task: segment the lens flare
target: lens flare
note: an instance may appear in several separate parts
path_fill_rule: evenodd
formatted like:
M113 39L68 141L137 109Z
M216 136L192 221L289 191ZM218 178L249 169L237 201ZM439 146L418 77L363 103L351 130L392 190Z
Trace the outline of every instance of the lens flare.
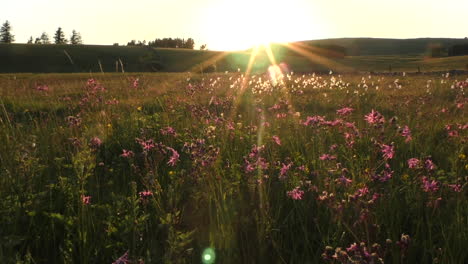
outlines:
M207 248L203 251L202 256L202 263L205 264L211 264L215 263L215 259L216 257L214 249L210 248Z
M284 76L281 68L279 65L270 65L268 69L268 74L270 81L271 82L273 86L277 86L280 82L281 83Z

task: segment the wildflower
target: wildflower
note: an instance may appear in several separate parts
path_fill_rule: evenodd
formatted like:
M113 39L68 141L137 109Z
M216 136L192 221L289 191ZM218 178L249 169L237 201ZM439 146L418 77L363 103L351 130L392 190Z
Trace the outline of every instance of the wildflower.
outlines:
M466 159L466 155L462 153L460 154L459 154L458 158L461 160L465 160Z
M275 142L277 145L281 145L281 141L279 137L277 136L272 136L272 138Z
M401 247L400 248L404 251L406 251L408 249L410 241L411 240L409 235L403 234L402 233L400 240L401 241L397 241L397 245Z
M173 128L169 126L170 127L167 127L160 129L160 133L163 135L169 135L176 136L177 134L174 128Z
M130 150L131 151L123 149L123 153L119 156L126 158L130 158L134 156L134 152Z
M410 169L418 168L420 165L420 160L416 158L409 158L407 162Z
M172 148L168 147L169 148L166 148L172 152L172 155L167 163L168 164L171 166L175 166L178 161L180 156L178 152Z
M90 141L90 145L91 147L96 149L100 146L102 145L102 140L97 137L93 137Z
M91 196L86 196L82 195L81 198L83 204L85 205L89 205L91 202Z
M255 165L251 163L247 160L245 161L247 165L246 164L245 172L248 173L253 172L255 169Z
M132 83L132 87L136 89L139 87L139 78L135 78Z
M339 178L336 180L337 182L342 184L346 186L348 186L353 182L351 181L353 180L349 179L343 175L341 175L340 178Z
M140 107L139 105L137 108L137 111L141 111L142 109L141 105Z
M149 190L145 190L147 191L143 191L139 192L139 194L140 198L145 199L151 196L153 196L153 192Z
M37 85L35 89L38 91L42 91L45 92L49 91L49 87L46 85Z
M433 180L432 181L430 180L425 176L423 176L422 179L423 188L424 192L436 192L439 188L439 183L437 181Z
M77 116L78 117L73 116L69 116L66 118L66 122L67 121L69 126L72 127L79 127L81 125L82 121L82 119L81 118Z
M111 264L125 264L129 263L128 256L128 251L126 251L123 255L116 260Z
M349 107L346 107L342 108L336 111L338 115L343 116L344 116L348 115L354 111L354 109Z
M137 141L140 145L144 151L149 151L155 147L156 146L153 140L151 139L144 141L146 140L142 140L137 138L136 141L137 139Z
M409 142L413 139L412 138L411 132L408 126L405 126L402 131L401 134L402 136L406 138L405 141L406 142L408 143Z
M395 150L394 152L394 147L391 143L391 145L388 145L382 144L381 152L383 153L383 157L385 160L392 159L394 156Z
M385 118L378 112L372 109L370 113L369 114L365 116L365 120L370 124L374 124L379 125L377 124L382 124L385 122Z
M301 187L297 187L292 190L287 192L287 194L291 199L296 200L301 200L303 199L304 191L303 191L299 189Z
M337 156L328 154L324 154L319 157L319 159L323 161L326 160L334 160L337 158L335 157Z
M449 187L455 192L461 192L462 188L461 184L449 184L448 187Z
M287 173L291 167L292 165L292 163L290 163L287 165L283 163L282 162L282 167L280 171L280 175L279 177L280 179L284 179L285 178Z
M359 251L357 250L359 250L359 246L355 243L354 243L350 245L351 246L345 249L349 252Z
M425 162L425 165L426 169L431 171L435 170L436 166L435 165L432 161L431 159L427 159Z
M305 122L303 122L303 125L308 126L316 126L314 125L320 126L324 121L325 123L325 118L322 116L308 116Z

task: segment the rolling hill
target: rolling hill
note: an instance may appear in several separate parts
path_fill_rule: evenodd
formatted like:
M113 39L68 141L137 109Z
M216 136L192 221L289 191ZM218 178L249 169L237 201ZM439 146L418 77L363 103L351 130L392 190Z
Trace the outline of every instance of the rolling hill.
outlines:
M192 72L230 71L246 70L250 56L250 51L227 52L178 49L154 48L143 46L68 45L0 44L0 73L63 73L86 72ZM340 58L310 58L293 52L286 46L275 44L272 47L277 61L286 63L292 71L300 72L325 71L331 70L345 72L354 71L427 71L461 69L468 69L468 56L429 59L425 56L429 47L436 45L447 47L455 44L468 43L467 39L383 39L361 38L342 38L340 39L330 39L306 41L294 43L305 47L312 46L334 45L344 47L347 56ZM261 51L253 65L253 72L263 72L271 64L266 53Z

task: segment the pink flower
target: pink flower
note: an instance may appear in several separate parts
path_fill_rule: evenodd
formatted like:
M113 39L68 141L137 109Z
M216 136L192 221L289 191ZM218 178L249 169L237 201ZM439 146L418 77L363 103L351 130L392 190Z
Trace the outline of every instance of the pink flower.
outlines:
M385 122L385 118L378 112L372 109L370 113L369 114L365 116L365 120L370 124L382 124Z
M405 141L405 142L409 142L413 139L412 138L411 132L408 126L405 126L402 131L401 134L402 136L406 138Z
M436 192L439 188L439 183L437 181L433 180L432 181L430 180L425 176L422 177L423 190L426 192Z
M90 144L92 148L99 148L97 147L101 146L102 142L101 139L97 138L99 137L95 137L90 140Z
M139 78L135 78L132 83L132 87L136 89L139 87Z
M49 91L49 87L46 85L37 85L36 88L37 91L41 91L45 92Z
M454 130L450 130L452 131L448 131L448 136L451 137L458 137L459 135L458 131Z
M383 158L387 160L388 159L392 159L394 156L395 151L394 150L394 146L392 145L388 145L382 144L381 152L383 153Z
M461 184L451 184L447 186L449 187L455 192L460 192L462 191L462 187Z
M281 145L281 141L279 137L277 136L272 136L272 138L275 142L277 145Z
M426 169L431 171L436 169L436 167L434 163L433 164L432 160L428 159L425 161L425 165Z
M306 126L316 126L314 125L320 126L324 121L325 123L325 118L322 116L308 116L306 120L303 124Z
M166 148L172 152L172 155L167 163L168 164L171 166L175 166L176 164L179 160L180 155L179 155L177 151L172 148L168 147Z
M128 256L128 251L126 252L114 262L111 264L125 264L129 263Z
M301 200L303 199L304 191L303 191L299 189L301 187L297 187L292 190L287 192L287 194L291 199L296 200Z
M355 243L354 243L349 246L351 247L346 248L346 251L350 253L351 252L357 251L359 250L359 246Z
M337 158L335 157L337 156L328 154L324 154L319 157L319 159L323 161L326 160L334 160Z
M147 198L151 196L153 196L153 192L149 190L145 190L147 191L143 191L139 192L140 199L141 198Z
M91 202L91 196L86 196L82 195L81 198L83 204L85 205L89 205Z
M279 177L280 179L284 179L285 178L287 173L291 167L292 165L292 163L290 163L287 165L283 163L282 162L282 167L280 171L280 175Z
M416 158L410 158L409 160L408 158L407 164L408 162L408 166L410 169L414 169L419 167L420 165L420 160Z
M134 152L130 150L130 151L123 149L123 153L119 156L126 158L130 158L134 156Z
M343 175L341 175L340 178L339 178L336 180L337 182L346 186L349 186L352 182L352 180L347 178Z
M174 128L170 127L166 127L161 129L160 128L160 133L163 135L169 135L176 136L177 134Z
M354 109L349 107L345 107L343 108L342 108L336 111L338 115L344 116L348 115L354 111Z
M156 146L153 140L152 139L148 140L144 141L146 140L139 139L137 138L136 140L140 145L145 152L149 151L155 147Z

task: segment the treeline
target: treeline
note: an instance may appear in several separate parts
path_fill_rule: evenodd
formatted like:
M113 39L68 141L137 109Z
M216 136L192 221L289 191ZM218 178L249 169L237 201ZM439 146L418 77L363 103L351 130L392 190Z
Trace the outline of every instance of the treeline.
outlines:
M64 32L60 26L56 31L53 38L53 43L48 35L45 31L39 36L33 39L32 35L28 40L27 44L69 44L76 45L83 44L82 38L80 33L75 30L73 30L71 35L69 39L66 38ZM15 42L15 37L11 32L12 30L11 25L8 20L3 23L0 29L0 43L3 43L7 44Z
M158 38L153 41L146 42L146 40L140 41L133 40L127 43L128 46L146 46L158 48L175 48L190 49L194 49L195 45L195 43L193 39L192 38L188 38L187 40L179 38L164 38L160 39Z
M462 44L458 45L455 45L449 48L448 51L448 56L457 56L468 55L468 44Z
M53 44L65 44L78 45L83 44L82 38L80 33L75 30L73 30L69 40L68 40L60 26L55 33L53 39ZM40 35L42 36L36 37L34 41L32 35L28 40L27 44L52 44L51 40L46 32L44 32Z
M429 51L430 58L431 57L438 57L455 56L459 56L468 55L468 42L465 44L461 44L453 45L449 47L445 47L441 45L434 45L430 46Z

